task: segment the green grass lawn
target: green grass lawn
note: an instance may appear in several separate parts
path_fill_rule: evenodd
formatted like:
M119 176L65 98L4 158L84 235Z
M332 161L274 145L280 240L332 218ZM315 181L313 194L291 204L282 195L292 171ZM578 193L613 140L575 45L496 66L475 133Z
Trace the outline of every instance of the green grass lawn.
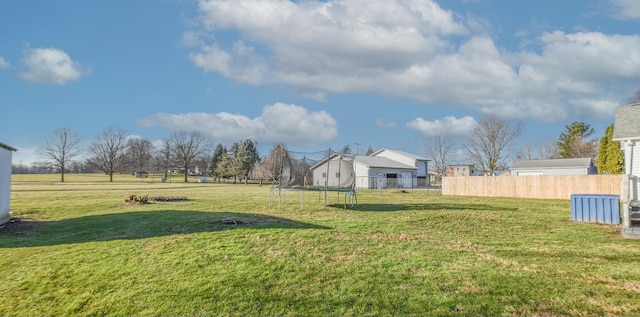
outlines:
M59 175L14 175L11 196L12 215L23 220L0 229L0 316L86 315L143 316L463 316L640 315L640 241L621 239L619 226L574 223L570 222L570 201L448 197L429 192L357 191L358 205L344 210L344 195L329 193L329 206L325 208L319 192L304 192L302 209L299 192L286 192L279 202L270 207L268 186L203 183L162 182L122 175L109 184L104 175L66 175L67 183L58 183ZM125 198L133 194L155 196L187 196L187 201L125 206ZM224 218L242 222L237 225L223 225Z

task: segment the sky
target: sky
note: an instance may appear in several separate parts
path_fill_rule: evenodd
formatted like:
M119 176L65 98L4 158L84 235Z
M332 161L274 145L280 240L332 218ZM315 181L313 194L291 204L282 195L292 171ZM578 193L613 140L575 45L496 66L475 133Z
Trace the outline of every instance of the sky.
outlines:
M640 87L640 1L632 0L327 0L323 1L231 0L147 0L47 1L0 1L0 141L18 149L13 155L13 164L27 164L44 159L36 151L55 130L66 126L80 135L84 149L106 127L124 128L130 136L158 142L181 130L202 132L225 146L248 138L257 142L262 155L278 143L297 151L338 150L348 144L354 152L380 148L396 149L425 156L425 139L438 133L454 136L458 150L477 122L491 115L523 122L524 131L517 143L534 145L555 142L573 120L590 124L599 138L614 120L615 107L626 103Z

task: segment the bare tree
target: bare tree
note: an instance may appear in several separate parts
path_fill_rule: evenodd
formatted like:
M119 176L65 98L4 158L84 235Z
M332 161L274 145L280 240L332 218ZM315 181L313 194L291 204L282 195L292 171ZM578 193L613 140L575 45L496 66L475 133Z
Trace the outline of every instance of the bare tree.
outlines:
M506 167L506 163L515 153L513 147L513 143L522 133L523 129L523 125L521 121L509 121L493 116L489 116L481 119L474 128L471 135L467 139L465 146L467 154L478 170L485 174L493 175L495 171Z
M125 152L127 144L126 139L126 130L115 127L108 127L98 134L90 147L90 151L92 155L89 161L95 167L109 176L110 182L113 182L113 176L115 173L122 172L126 165L126 159Z
M203 134L192 131L191 132L185 131L179 131L173 133L168 140L174 159L184 171L184 182L188 182L188 177L189 169L194 162L205 155L211 148L211 140Z
M60 171L61 178L61 182L64 182L65 173L67 169L73 161L73 158L77 157L80 153L79 146L81 139L79 135L68 127L64 127L55 130L52 135L46 138L42 147L37 149L37 151L51 166Z
M277 180L281 173L281 168L283 156L285 155L285 151L284 145L276 145L270 152L268 156L263 157L260 161L255 163L251 173L251 177L255 179L259 179L261 185L263 179L265 179L273 182L273 181Z
M134 169L133 173L134 172L142 171L149 167L152 157L152 153L153 147L152 143L148 140L141 138L130 138L127 143L126 155L130 165Z
M171 149L171 145L168 140L164 140L162 146L154 152L153 160L154 162L155 170L159 170L163 171L165 181L168 177L168 173L169 169L173 163Z
M519 160L537 160L552 159L558 157L558 152L557 145L553 142L544 142L537 144L525 143L521 149L516 153L516 158Z
M426 138L425 143L425 149L427 156L431 158L433 163L433 168L436 173L441 177L446 176L446 169L449 164L450 158L452 153L451 152L455 145L454 139L450 135L439 133L441 134L436 135Z

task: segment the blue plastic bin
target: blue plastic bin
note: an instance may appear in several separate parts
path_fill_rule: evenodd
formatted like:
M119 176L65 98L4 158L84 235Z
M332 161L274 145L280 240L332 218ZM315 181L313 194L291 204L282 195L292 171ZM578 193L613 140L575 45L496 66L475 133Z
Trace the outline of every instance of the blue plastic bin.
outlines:
M571 196L571 220L577 222L583 222L609 224L614 224L616 225L621 223L620 214L620 202L619 195L589 194L575 194Z

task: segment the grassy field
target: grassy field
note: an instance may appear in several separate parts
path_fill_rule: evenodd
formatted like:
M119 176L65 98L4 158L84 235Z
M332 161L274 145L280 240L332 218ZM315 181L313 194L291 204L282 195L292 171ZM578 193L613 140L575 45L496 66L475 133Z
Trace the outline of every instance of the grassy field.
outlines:
M0 228L0 316L84 315L150 316L464 316L640 315L640 241L621 239L620 227L570 222L570 201L553 201L448 197L428 192L358 191L358 206L343 209L344 195L329 193L329 207L324 207L318 192L304 192L304 208L300 208L300 192L286 192L279 205L269 206L269 187L204 183L160 183L158 179L136 179L132 176L118 176L113 183L107 183L104 175L66 175L67 183L59 183L56 175L14 175L11 196L12 215L23 220ZM125 198L131 195L186 196L188 201L125 206ZM225 219L238 221L237 225L222 224Z

